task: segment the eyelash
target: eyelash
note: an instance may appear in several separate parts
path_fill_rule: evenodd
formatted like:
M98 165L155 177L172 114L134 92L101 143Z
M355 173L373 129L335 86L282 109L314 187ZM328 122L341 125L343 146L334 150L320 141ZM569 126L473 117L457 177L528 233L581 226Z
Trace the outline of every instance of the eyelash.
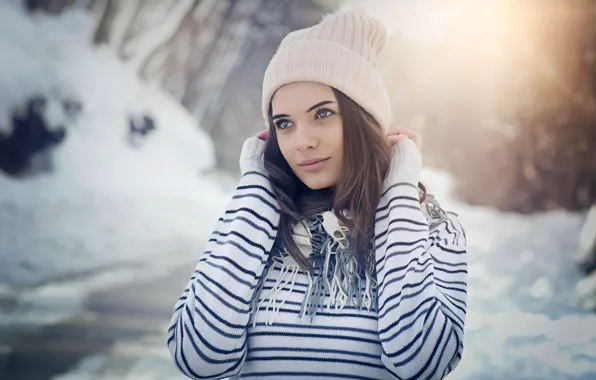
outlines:
M316 111L315 115L315 119L324 119L329 117L335 114L332 110L325 108L321 108ZM290 123L290 121L286 119L282 119L274 123L276 128L283 130L284 129L289 127L290 126L283 127L282 128L281 123L287 122ZM323 110L327 113L326 116L320 116L320 115Z

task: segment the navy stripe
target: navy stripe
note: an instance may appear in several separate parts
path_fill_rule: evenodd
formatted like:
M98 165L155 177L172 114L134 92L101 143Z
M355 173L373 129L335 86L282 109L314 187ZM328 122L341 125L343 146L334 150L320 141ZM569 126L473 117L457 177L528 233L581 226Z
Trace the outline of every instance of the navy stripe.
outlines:
M382 199L386 197L386 196L391 190L396 189L399 187L409 187L414 189L417 191L418 191L418 187L410 183L404 182L399 182L391 185L385 190L382 192L381 197Z
M335 339L340 341L351 341L374 344L378 344L378 339L369 339L351 336L338 335L332 334L328 335L324 334L306 333L296 333L285 331L265 331L261 332L257 331L251 331L248 333L250 337L263 336L269 336L292 337L296 338L323 339Z
M379 334L385 334L392 329L398 325L403 320L413 315L421 309L427 303L433 300L431 299L433 298L427 298L426 300L419 304L412 310L401 315L397 320L386 327L382 329L379 330Z
M247 198L252 198L257 199L272 209L275 213L279 213L280 211L274 204L263 197L264 196L248 193L250 194L237 194L232 197L233 200L235 200Z
M225 358L220 360L208 358L198 347L192 336L187 323L183 323L186 332L188 336L188 339L198 355L204 360L209 363L216 364L221 364L233 362L238 359L232 358L226 358L230 354L234 354L243 352L246 347L246 339L241 347L235 349L227 350L216 347L206 340L201 334L197 333L196 335L203 345L213 352L217 354L221 354ZM190 321L191 326L195 326L195 321L187 306L185 309L186 314Z
M465 262L449 263L451 262L442 261L437 258L434 256L433 255L433 259L435 263L443 265L452 266L467 266L467 263Z
M430 334L435 323L438 315L438 307L434 306L431 310L426 316L428 319L428 315L434 311L433 316L432 322L426 326L430 326L426 331L419 331L414 337L411 341L404 345L398 350L394 352L390 353L386 352L386 355L390 358L396 358L401 355L410 350L415 343L419 342L419 340L422 336L422 341L418 348L407 358L403 362L393 363L396 367L402 366L417 356L420 351L424 345L424 343ZM388 341L382 338L381 339L382 342L386 342ZM426 325L426 319L424 324Z
M271 232L264 228L258 225L253 221L245 217L241 216L235 216L234 218L230 219L221 219L220 222L228 224L230 224L236 221L241 221L249 225L254 229L262 232L271 240L275 240L276 235L275 231L272 235ZM277 231L277 229L274 230Z
M237 274L231 271L227 268L221 265L216 264L210 261L207 261L204 263L218 270L222 271L226 273L231 277L233 278L239 283L248 287L251 287L251 283L242 279L236 275Z
M456 302L463 306L465 309L466 307L466 302L460 299L456 298L453 296L449 294L442 294L445 296L450 300L453 302ZM467 294L467 291L463 292Z
M385 232L381 233L376 237L377 239L381 237L381 236L390 235L398 231L403 232L424 233L428 232L428 228L417 229L413 228L403 227L392 227L394 228L388 230ZM387 239L386 239L381 242L376 243L376 249L380 249L382 247L387 243Z
M425 262L420 262L417 256L409 261L406 265L395 268L391 268L384 273L384 279L391 278L390 280L384 280L382 284L382 288L379 288L380 292L386 287L390 285L395 282L398 282L402 280L410 273L422 273L426 272L429 267L431 267L432 263L428 257ZM396 275L402 272L405 272L397 277Z
M408 283L404 284L402 288L399 292L395 293L390 296L386 297L384 302L381 304L380 309L381 310L385 309L386 305L391 301L397 298L398 299L400 298L404 290L409 289L415 289L422 288L416 293L416 295L423 291L428 285L432 284L433 278L432 273L428 273L422 280L416 283ZM415 294L411 293L401 298L401 302L405 299L409 298ZM383 298L383 291L379 291L379 298ZM432 281L427 284L423 286L422 285L429 280Z
M234 299L243 304L248 305L250 304L250 300L246 300L239 296L233 293L225 287L218 282L214 280L206 274L201 272L201 276L211 284L215 286L231 298Z
M225 215L230 215L237 214L243 212L249 213L251 216L258 220L262 221L262 222L267 224L271 230L276 231L278 230L278 227L274 225L271 221L254 210L250 208L244 207L238 207L240 208L233 209L229 209L225 211ZM225 221L225 219L220 217L219 221ZM233 219L226 219L229 220L235 220Z
M439 243L437 243L438 248L445 252L449 252L455 254L465 254L466 252L466 250L464 249L460 250L450 249L444 246Z
M350 356L359 356L366 357L372 359L379 359L379 355L376 355L363 352L358 352L345 350L323 349L311 348L289 347L255 347L250 349L251 352L267 352L271 351L276 352L301 352L317 354L338 354Z
M446 321L443 325L438 341L435 343L431 355L429 355L428 359L424 365L420 370L420 371L410 378L413 380L416 379L419 379L421 375L425 372L430 365L433 359L436 358L436 352L441 342L445 336L446 325ZM434 327L434 324L430 326Z
M369 367L374 368L384 368L383 364L377 363L372 363L349 359L333 358L317 357L313 356L311 357L289 356L265 356L263 357L251 357L247 358L247 361L289 361L292 363L300 362L301 361L306 363L311 362L317 362L336 363L354 365Z
M250 252L247 248L236 242L232 240L227 240L223 241L218 241L214 244L221 246L231 245L237 248L242 252L248 256L254 259L256 259L260 261L262 260L262 255L255 253ZM258 248L265 254L267 253L263 246L259 246Z
M254 278L258 277L257 276L255 272L250 270L243 267L238 263L227 256L223 255L211 254L210 257L215 260L222 261L224 261L230 264L234 267L234 270L236 270L250 277ZM260 262L260 257L259 260Z
M232 334L234 333L228 333L219 328L214 324L208 320L198 307L194 309L196 313L201 319L203 321L213 330L223 337L231 339L239 340L243 336L244 332L244 329L242 328L240 333ZM210 312L213 317L214 314ZM204 308L208 310L210 309L208 308ZM198 301L198 296L197 299ZM222 319L217 319L220 320Z
M228 309L240 314L245 314L249 312L250 308L248 307L247 306L246 310L237 307L231 304L222 298L221 295L216 292L209 287L199 281L198 284L201 285L202 289L203 289L210 294L218 301L224 306ZM195 292L194 296L196 300L198 297ZM205 307L207 307L206 304Z
M390 230L392 225L398 223L410 224L412 225L424 227L428 227L428 226L427 222L421 222L410 219L404 218L394 218L396 219L391 219L391 220L386 228L388 228L375 236L375 241L384 236L387 235L387 231ZM427 229L424 230L427 231Z
M394 209L405 208L416 210L420 210L420 204L419 199L415 198L415 197L399 195L400 196L395 196L390 199L389 200L386 205L377 209L375 215L376 215L375 222L379 222L388 218ZM412 205L407 202L397 202L403 200L412 202L415 205ZM380 214L383 213L383 215Z
M261 372L243 373L242 376L243 378L248 377L278 377L282 376L284 377L299 378L312 377L316 378L327 377L333 377L343 379L366 380L377 380L379 379L368 377L359 376L348 374L338 374L323 372L283 372L276 371L272 372Z
M267 188L261 185L242 185L235 188L238 190L261 190L268 194L272 199L276 199L276 198L273 192L272 192Z
M221 323L227 326L232 329L244 329L246 326L238 324L234 324L229 322L222 318L210 308L197 296L195 296L195 299L199 304L202 308L202 310L207 311L210 315ZM201 313L201 309L195 306L195 310L197 313Z
M333 325L334 326L316 325L305 325L286 323L276 323L273 328L286 328L298 330L304 329L311 330L318 330L339 331L343 331L360 333L374 335L378 334L377 330L364 329L352 327L339 326ZM258 322L255 326L263 327L267 327L269 326L265 323Z
M395 256L402 256L410 253L410 254L417 250L419 250L424 247L422 247L421 245L417 246L412 248L412 249L405 251L395 251L389 254L385 253L381 255L377 255L379 256L376 261L377 271L377 272L381 272L384 267L384 262L391 258Z

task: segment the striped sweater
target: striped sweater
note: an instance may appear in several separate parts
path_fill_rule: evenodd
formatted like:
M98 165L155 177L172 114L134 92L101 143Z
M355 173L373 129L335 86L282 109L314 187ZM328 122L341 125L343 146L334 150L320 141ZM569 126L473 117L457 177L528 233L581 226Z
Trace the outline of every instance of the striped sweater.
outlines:
M384 184L384 191L377 209L375 223L375 301L364 307L347 303L325 308L306 318L302 309L312 278L302 270L290 272L283 266L272 268L271 253L274 248L280 216L279 208L259 157L264 143L252 137L244 145L240 161L242 178L224 214L219 220L187 286L175 307L168 334L167 345L178 368L191 379L251 378L256 379L442 379L456 367L462 357L467 281L466 241L464 230L454 214L446 213L441 220L430 223L420 207L417 183L421 164L418 150L410 140L399 141L394 148L394 161ZM321 296L328 299L333 295L328 293Z

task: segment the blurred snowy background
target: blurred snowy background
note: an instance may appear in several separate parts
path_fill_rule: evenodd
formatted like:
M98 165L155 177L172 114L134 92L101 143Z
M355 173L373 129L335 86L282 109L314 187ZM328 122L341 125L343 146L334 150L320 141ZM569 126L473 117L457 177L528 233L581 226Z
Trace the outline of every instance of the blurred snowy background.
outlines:
M264 128L259 109L261 77L281 38L289 31L317 23L325 12L347 2L340 0L1 0L0 5L0 379L98 380L103 379L181 379L165 348L165 331L173 304L182 291L207 238L237 180L237 161L242 140ZM424 182L441 203L460 214L469 237L470 277L465 357L452 379L596 379L596 190L596 3L592 1L452 1L362 0L369 11L386 21L392 33L380 63L393 102L394 122L417 130L424 135Z

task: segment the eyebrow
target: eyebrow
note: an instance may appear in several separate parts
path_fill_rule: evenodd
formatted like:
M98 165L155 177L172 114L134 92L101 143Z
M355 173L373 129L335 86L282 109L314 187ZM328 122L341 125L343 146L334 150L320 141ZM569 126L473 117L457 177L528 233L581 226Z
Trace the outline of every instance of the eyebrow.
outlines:
M324 100L326 101L322 101L310 107L306 112L307 113L308 113L321 106L333 103L335 102L328 100ZM285 114L277 114L272 117L272 120L275 120L284 117L290 117L289 115Z
M306 113L308 113L315 109L319 107L327 104L334 103L333 101L327 100L326 101L322 101L314 105L307 110Z

